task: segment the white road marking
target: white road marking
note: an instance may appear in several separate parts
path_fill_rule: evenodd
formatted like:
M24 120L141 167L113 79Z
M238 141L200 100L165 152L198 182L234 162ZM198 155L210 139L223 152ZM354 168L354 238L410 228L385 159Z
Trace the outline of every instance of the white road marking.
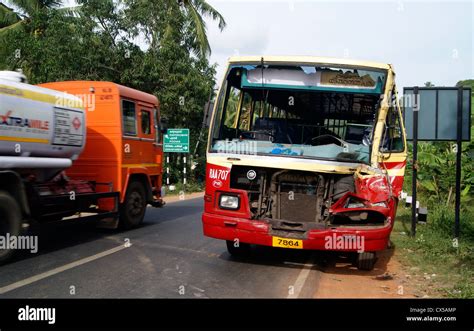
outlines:
M289 292L287 298L298 298L301 292L306 281L309 276L313 266L314 266L314 262L312 258L310 258L303 266L295 282L292 286L293 286L293 290Z
M288 265L303 266L303 267L306 266L314 267L318 265L314 264L302 263L300 263L288 261L284 261L283 263Z
M200 292L204 293L206 291L204 290L192 285L189 285L190 287L199 291Z
M112 254L122 250L131 246L131 243L128 247L124 245L119 246L108 250L73 262L62 266L28 278L24 279L0 288L0 295L33 283L65 271L101 258Z

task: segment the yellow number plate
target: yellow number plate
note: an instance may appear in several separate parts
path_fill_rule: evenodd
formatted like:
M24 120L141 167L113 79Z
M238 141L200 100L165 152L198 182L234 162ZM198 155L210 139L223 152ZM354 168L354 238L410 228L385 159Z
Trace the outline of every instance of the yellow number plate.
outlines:
M279 247L297 249L303 249L303 241L301 240L284 238L276 237L272 237L272 246L275 247Z

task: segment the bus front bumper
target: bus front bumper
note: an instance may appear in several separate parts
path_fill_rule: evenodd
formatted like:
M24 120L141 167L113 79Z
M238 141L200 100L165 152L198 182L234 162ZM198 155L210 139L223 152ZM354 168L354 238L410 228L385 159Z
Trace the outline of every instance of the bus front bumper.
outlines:
M392 228L391 224L383 226L367 228L361 227L342 228L314 229L308 231L302 241L302 249L313 250L323 250L353 252L361 252L360 247L355 248L345 246L340 248L336 245L328 245L329 242L343 242L346 237L360 237L363 241L363 251L370 252L384 250L387 246ZM274 237L270 232L271 225L267 222L263 220L254 220L232 217L209 213L203 213L202 218L204 235L218 239L234 241L236 239L243 243L253 244L267 246L274 246ZM284 237L292 240L291 233Z

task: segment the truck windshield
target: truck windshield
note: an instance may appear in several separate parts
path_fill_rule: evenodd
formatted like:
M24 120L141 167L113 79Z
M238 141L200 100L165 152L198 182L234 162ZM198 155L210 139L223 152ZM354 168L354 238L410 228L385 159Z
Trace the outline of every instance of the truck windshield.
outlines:
M372 143L372 130L385 85L386 71L311 66L237 65L231 66L221 89L212 127L210 152L238 154L248 154L331 160L335 161L369 163L370 147Z

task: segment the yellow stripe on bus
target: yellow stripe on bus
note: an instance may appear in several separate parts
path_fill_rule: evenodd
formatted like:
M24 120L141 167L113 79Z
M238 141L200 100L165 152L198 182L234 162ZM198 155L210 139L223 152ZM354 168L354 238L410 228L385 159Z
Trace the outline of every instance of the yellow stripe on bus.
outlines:
M404 166L403 168L399 169L388 169L387 171L389 176L404 176L405 168Z
M395 155L397 154L392 154L391 156L385 159L384 157L383 162L389 163L398 162L402 162L406 161L407 157L407 155L405 154Z
M49 140L47 139L33 138L19 137L1 136L0 135L0 140L5 141L22 142L37 143L48 144L49 142Z

